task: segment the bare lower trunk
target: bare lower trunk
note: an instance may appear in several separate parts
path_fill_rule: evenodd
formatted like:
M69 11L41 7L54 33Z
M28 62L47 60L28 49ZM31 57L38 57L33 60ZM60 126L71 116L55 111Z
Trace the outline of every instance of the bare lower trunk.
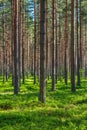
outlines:
M74 61L75 63L74 56L74 0L72 0L71 3L71 89L74 93L76 91L75 82L75 65Z
M41 0L40 3L40 93L39 100L44 103L46 102L46 1Z

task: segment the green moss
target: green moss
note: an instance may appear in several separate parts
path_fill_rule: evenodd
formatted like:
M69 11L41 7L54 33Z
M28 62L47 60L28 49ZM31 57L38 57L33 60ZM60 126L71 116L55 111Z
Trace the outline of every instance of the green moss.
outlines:
M14 95L13 92L13 87L11 84L11 79L10 79L3 85L0 81L0 130L87 130L87 80L82 80L82 82L81 87L77 87L77 89L75 93L71 93L70 82L67 86L63 83L65 82L58 82L56 86L56 91L52 92L51 89L51 80L48 81L47 91L46 104L42 104L42 103L38 101L39 89L39 84L38 82L35 86L33 83L33 77L30 77L28 80L27 78L25 84L21 86L21 90L19 94L18 95Z

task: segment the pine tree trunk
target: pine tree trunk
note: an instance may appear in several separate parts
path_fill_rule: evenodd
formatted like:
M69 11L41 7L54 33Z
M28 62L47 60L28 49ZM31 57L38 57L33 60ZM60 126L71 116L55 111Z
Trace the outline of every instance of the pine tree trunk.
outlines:
M55 49L56 41L55 37L56 29L56 1L54 0L52 2L52 7L53 5L52 9L53 7L52 13L53 17L52 15L52 90L53 92L56 88L55 87Z
M6 51L5 42L5 15L4 4L4 0L3 2L3 8L2 21L3 33L3 84L5 81L5 55Z
M79 41L78 36L78 10L79 12L78 7L78 0L76 0L76 9L77 21L76 29L77 39L77 85L80 86L80 56L79 53L80 55L79 47L79 43L78 39Z
M46 0L46 77L48 77L48 0ZM46 80L46 82L47 82L47 81Z
M18 94L18 93L20 89L20 25L19 27L20 23L20 18L19 14L20 10L19 12L20 8L18 0L15 0L14 3L15 10L13 11L15 11L14 20L14 94Z
M67 67L68 61L67 63L68 53L68 20L67 7L67 0L66 1L66 6L65 19L65 55L64 60L65 72L64 76L65 78L65 82L66 86L67 84L68 80L67 82L68 78L68 71Z
M81 0L80 1L80 69L82 69L82 9Z
M74 61L75 63L74 56L74 0L71 0L71 89L74 93L76 91L75 82L75 64Z
M46 1L42 0L40 2L40 93L39 100L44 103L46 102Z
M36 0L34 0L34 84L36 84Z

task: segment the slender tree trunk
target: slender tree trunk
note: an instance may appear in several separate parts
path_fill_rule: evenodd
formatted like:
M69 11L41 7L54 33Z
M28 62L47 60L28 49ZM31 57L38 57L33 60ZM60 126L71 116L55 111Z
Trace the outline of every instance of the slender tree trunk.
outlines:
M19 16L20 18L19 14L20 10L19 12L20 8L18 0L15 0L14 3L15 8L14 23L14 94L18 94L18 93L20 89L20 25L19 27L20 23L20 19Z
M5 16L4 7L3 8L2 21L3 33L3 70L2 68L3 76L3 84L5 81ZM4 2L3 1L3 6L4 6Z
M25 50L24 47L24 33L25 35L24 31L25 33L24 28L24 21L22 24L22 82L24 85L25 81L25 75L24 62L24 58L25 60L24 55Z
M46 77L48 77L48 0L46 0Z
M46 1L42 0L40 2L40 93L39 100L44 103L46 102Z
M74 0L71 0L71 89L74 93L76 91L75 82L75 64L74 61L75 63L74 56Z
M12 85L14 86L15 85L14 76L14 24L15 20L14 22L15 14L15 2L16 1L12 0L11 4L12 12L11 11L12 17L12 24L11 22L12 26L12 33L11 46L12 60Z
M58 47L57 34L57 13L56 16L56 82L57 84L58 74Z
M56 90L55 89L55 49L56 41L55 37L56 27L56 0L53 0L52 3L53 7L51 8L53 8L52 13L53 17L52 15L52 91Z
M86 23L87 24L85 19L85 62L84 60L85 64L85 79L87 75L86 73L87 69L86 66L86 62L87 58L86 60L86 54L87 50L86 49L87 37L87 27Z
M82 69L82 9L81 0L80 1L80 69Z
M5 73L6 79L6 83L8 80L8 61L7 48L7 44L6 46L6 52L5 56L6 68L6 73L5 71L6 75Z
M79 51L79 47L78 34L78 0L76 0L76 9L77 21L76 19L77 23L76 29L77 39L77 85L80 86L80 57L79 53L80 55Z
M58 73L59 79L61 82L61 53L60 55L61 47L61 26L60 15L60 11L59 13L59 31L58 29L59 34L58 32L59 36L58 47Z
M24 46L25 40L25 35L24 37L25 33L25 12L23 12L22 15L22 20L21 18L22 22L22 28L21 26L22 30L21 28L22 36L22 82L24 85L25 81L25 63L24 65L25 61L25 50ZM25 10L25 5L24 4L25 4L23 0L23 5L23 6ZM22 8L21 9L22 11Z
M36 0L34 0L34 84L36 84Z
M38 9L38 47L37 52L38 50L37 55L38 58L36 59L38 59L37 64L37 70L38 80L39 83L40 79L40 4L39 2Z
M67 85L68 80L67 82L68 78L68 70L67 65L68 67L67 63L68 64L67 60L68 56L68 17L67 8L68 4L67 6L67 0L66 1L66 6L65 19L65 56L64 60L65 72L64 76L65 78L65 84Z

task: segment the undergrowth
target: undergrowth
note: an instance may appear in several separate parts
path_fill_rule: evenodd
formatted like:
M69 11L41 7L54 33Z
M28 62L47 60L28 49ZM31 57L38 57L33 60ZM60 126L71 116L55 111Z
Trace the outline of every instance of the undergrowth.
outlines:
M20 89L20 93L18 95L14 95L14 89L12 85L11 84L11 79L7 80L9 81L4 83L3 85L1 81L0 82L0 130L87 130L87 80L82 80L81 87L77 86L76 91L77 92L73 93L71 92L70 83L66 86L63 81L56 84L56 91L52 92L51 89L51 80L48 81L46 99L46 104L42 104L42 103L38 101L39 90L39 86L38 82L35 86L33 83L33 79L31 76L28 80L27 78L26 81L24 85L21 85Z

